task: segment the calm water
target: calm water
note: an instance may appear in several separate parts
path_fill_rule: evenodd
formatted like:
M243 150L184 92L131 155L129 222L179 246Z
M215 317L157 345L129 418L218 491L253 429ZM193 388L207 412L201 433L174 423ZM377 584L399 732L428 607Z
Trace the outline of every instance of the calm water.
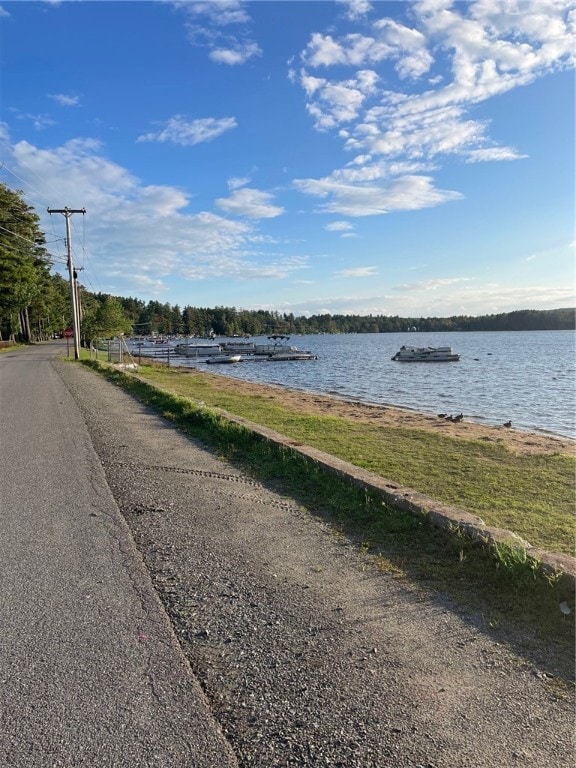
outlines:
M266 360L218 366L201 363L188 363L200 369L249 381L280 385L369 403L394 405L430 413L463 413L467 420L498 426L511 419L514 428L576 438L575 335L570 331L547 331L543 332L499 332L352 334L292 337L289 343L319 355L316 361L271 362ZM450 346L462 355L460 361L453 363L399 363L391 361L391 356L404 344L418 346Z

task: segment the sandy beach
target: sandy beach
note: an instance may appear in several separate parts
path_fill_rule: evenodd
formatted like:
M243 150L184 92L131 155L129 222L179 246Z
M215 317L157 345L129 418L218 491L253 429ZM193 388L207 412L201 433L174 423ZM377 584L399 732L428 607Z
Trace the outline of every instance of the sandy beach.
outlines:
M346 418L389 427L431 431L452 437L468 440L481 440L504 444L511 450L518 453L561 453L575 455L576 441L570 439L529 432L503 426L489 426L466 420L465 413L463 420L456 423L441 417L392 406L380 406L345 400L330 396L294 390L279 386L258 384L215 374L203 373L202 375L214 380L220 389L228 389L252 395L266 396L296 410Z

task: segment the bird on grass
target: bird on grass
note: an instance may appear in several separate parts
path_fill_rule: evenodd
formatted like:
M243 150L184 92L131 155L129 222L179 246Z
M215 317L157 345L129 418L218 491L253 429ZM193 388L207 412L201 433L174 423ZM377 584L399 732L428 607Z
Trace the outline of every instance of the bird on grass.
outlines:
M502 425L507 428L511 428L512 427L512 423L511 421L508 421Z

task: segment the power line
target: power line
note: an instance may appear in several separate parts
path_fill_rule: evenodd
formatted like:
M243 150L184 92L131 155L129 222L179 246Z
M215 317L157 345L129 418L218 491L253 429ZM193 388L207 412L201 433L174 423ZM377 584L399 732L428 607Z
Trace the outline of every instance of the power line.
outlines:
M14 236L24 240L28 243L38 247L43 247L44 244L49 244L55 242L62 242L64 238L56 238L52 241L46 241L42 244L38 243L27 238L1 225L0 224L0 229Z
M47 250L45 252L48 258L48 261L52 263L66 264L67 263L65 258L58 254L54 254ZM3 251L8 251L12 253L17 254L20 258L22 255L22 250L4 241L0 245Z
M41 189L35 186L30 179L25 179L21 177L3 162L0 166L0 170L5 170L36 193L42 198L48 199L46 193ZM50 189L47 191L56 193L49 181L41 176L38 172L30 168L25 168L31 176L37 177L44 186ZM25 196L33 203L35 207L39 209L44 207L45 203L40 203L32 198L30 194L22 190Z
M46 203L41 204L27 191L23 191L23 196L38 210L43 209L48 201L45 189L53 196L59 194L49 180L30 167L23 166L25 170L25 178L19 175L3 161L0 165L0 173L6 172L22 183L26 190L32 190L36 198L46 199ZM82 265L81 269L91 269L95 281L99 284L98 270L93 268L91 251L85 246L86 236L85 219L83 219L82 232L76 226L74 220L70 222L74 239L80 239L81 243L80 249L75 248L75 257ZM60 263L66 263L66 255L62 254L57 257L53 257L53 261ZM55 238L55 242L65 242L65 238ZM0 141L0 146L5 146L9 150L9 145ZM53 220L52 222L52 231L56 236ZM7 184L9 189L13 184ZM23 165L20 160L19 165ZM34 178L37 183L33 182Z

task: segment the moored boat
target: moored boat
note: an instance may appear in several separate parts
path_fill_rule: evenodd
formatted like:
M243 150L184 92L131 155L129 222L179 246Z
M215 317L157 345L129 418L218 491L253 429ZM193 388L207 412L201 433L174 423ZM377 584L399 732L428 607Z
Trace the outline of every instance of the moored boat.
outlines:
M293 352L298 351L296 347L287 344L291 336L279 335L267 336L269 342L261 343L255 343L254 348L254 354L268 356L275 353L284 352Z
M291 351L275 352L266 357L267 360L276 361L311 360L318 360L317 356L310 352L294 349Z
M425 347L404 346L391 358L393 361L404 362L451 362L460 360L460 355L454 352L451 347L447 346L439 347Z
M318 359L315 355L308 351L301 350L297 347L286 343L290 340L290 336L282 335L268 335L269 343L256 343L254 346L254 355L264 357L270 360L289 360Z
M206 362L210 364L228 364L240 362L242 360L242 356L238 354L236 355L224 354L222 355L217 355L207 358Z
M290 337L283 335L270 335L267 342L239 340L222 341L218 343L208 344L199 344L190 341L178 344L174 347L173 352L177 355L195 358L208 363L230 363L243 361L268 360L281 361L318 359L316 354L288 344Z
M223 350L220 344L205 344L183 343L175 346L173 350L175 354L188 357L196 357L201 358L216 355L221 355Z
M239 341L229 341L221 343L222 348L224 352L231 354L254 354L255 346L255 342Z

